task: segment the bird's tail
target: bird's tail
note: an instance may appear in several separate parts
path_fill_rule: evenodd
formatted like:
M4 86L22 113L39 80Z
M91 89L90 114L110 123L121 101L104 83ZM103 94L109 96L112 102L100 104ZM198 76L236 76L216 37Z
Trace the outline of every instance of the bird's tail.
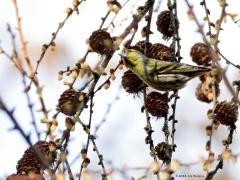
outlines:
M194 77L192 78L199 76L200 76L211 71L211 69L210 68L195 66L183 65L182 63L182 65L177 67L173 70L175 74L176 73L177 73L191 77Z

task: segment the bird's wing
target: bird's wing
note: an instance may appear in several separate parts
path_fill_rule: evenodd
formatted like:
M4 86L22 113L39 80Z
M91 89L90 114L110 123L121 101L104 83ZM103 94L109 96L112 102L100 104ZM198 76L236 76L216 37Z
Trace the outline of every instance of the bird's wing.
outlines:
M149 58L149 60L144 62L150 75L163 74L180 74L193 77L204 74L205 73L210 71L210 69L203 67L194 66L182 63L172 62L162 61L154 59Z
M178 74L160 74L154 77L155 82L156 81L159 82L158 85L161 89L168 90L179 89L185 86L186 82L192 78L184 75ZM160 87L161 86L163 87Z
M144 62L144 67L146 67L149 74L164 74L170 71L175 68L176 65L177 67L177 64L173 62L162 61L150 58L145 61Z

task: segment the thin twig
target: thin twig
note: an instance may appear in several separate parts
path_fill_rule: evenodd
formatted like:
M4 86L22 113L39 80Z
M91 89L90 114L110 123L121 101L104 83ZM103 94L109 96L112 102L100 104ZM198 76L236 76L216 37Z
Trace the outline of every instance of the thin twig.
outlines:
M115 28L114 21L118 15L120 11L119 11L117 12L116 12L114 16L106 29L108 30L112 24L113 28L114 26ZM126 0L124 4L122 5L120 10L122 10L125 5L126 7L127 3L131 0Z
M35 78L35 76L37 73L39 66L43 59L46 53L49 48L50 47L55 44L54 42L57 36L61 29L62 29L69 18L73 13L73 11L77 11L80 4L84 1L86 0L81 0L78 4L74 6L73 10L69 11L66 16L62 22L60 22L55 32L53 34L52 32L52 37L50 41L49 42L49 43L43 45L42 47L42 51L40 56L38 60L37 59L37 64L34 70L32 75L31 76L31 80L26 90L30 90L31 86L31 85L33 82Z
M20 38L21 46L23 47L21 47L23 54L24 58L26 61L31 74L33 73L33 68L28 55L27 46L27 42L25 41L22 29L21 19L22 20L20 16L18 7L17 0L12 0L15 8L15 12L17 20L18 27L17 30L18 28L18 33Z
M147 124L145 128L147 135L147 136L145 140L146 144L149 144L150 154L153 158L156 163L158 163L158 161L155 152L154 146L154 142L152 138L152 133L155 131L153 131L150 119L151 119L148 112L146 108L145 107L146 122ZM153 10L154 5L155 1L156 0L152 0L150 1L149 2L150 7L149 9L147 21L146 30L146 34L145 45L144 54L146 54L148 50L147 47L148 47L147 45L149 42L151 29L151 25ZM146 87L144 87L143 94L143 98L144 102L145 102L147 94ZM158 171L156 174L157 179L160 180L160 175Z
M222 54L219 48L218 47L217 52L224 60L225 60L227 64L231 64L233 66L238 69L240 69L240 65L235 64L228 59L227 57Z
M89 111L90 109L89 116L89 120L88 125L89 131L91 128L92 121L93 109L93 99L94 95L92 92L92 95L90 97L90 106ZM88 152L90 139L90 134L88 134L86 146L85 150L86 148L86 157ZM84 166L83 166L85 158L84 160L83 158L83 160L80 167L79 174L79 180L81 179L82 173Z
M16 61L22 69L22 71L20 71L21 77L22 75L22 80L24 88L25 89L27 85L26 79L27 75L25 70L24 70L22 66L21 59L19 57L17 50L16 44L15 35L12 30L10 25L7 25L7 29L11 37L12 41L13 53L12 58L15 59L16 59ZM25 96L26 96L28 107L30 113L32 124L34 128L35 132L37 136L37 139L40 140L40 133L36 123L36 120L33 108L33 104L30 97L29 92L25 91L24 92ZM9 56L8 57L9 59Z
M173 4L171 0L168 0L168 8L170 12L171 19L171 23L173 27L174 32L173 39L171 45L173 48L174 55L176 56L177 62L180 62L182 58L180 52L181 54L181 48L180 41L181 39L179 35L179 22L177 12L177 1L175 0L173 2ZM172 121L172 125L171 138L172 142L171 147L172 147L172 151L175 151L176 145L175 146L175 141L176 123L178 122L175 117L176 113L177 100L179 99L178 92L177 90L173 95L174 99L174 101L172 105L171 105L173 112L172 110L172 115L168 119ZM172 156L171 157L172 159Z
M31 142L30 135L27 135L21 127L14 115L14 110L16 109L9 110L5 103L3 101L1 97L0 98L0 109L5 112L14 125L14 128L13 129L18 131L30 147L31 146L34 144Z
M99 159L99 165L101 165L103 173L102 174L102 180L107 180L107 175L105 167L103 160L103 155L100 153L95 141L95 137L90 133L90 129L79 119L78 121L82 126L84 130L87 134L93 145L93 151L96 151L97 155Z

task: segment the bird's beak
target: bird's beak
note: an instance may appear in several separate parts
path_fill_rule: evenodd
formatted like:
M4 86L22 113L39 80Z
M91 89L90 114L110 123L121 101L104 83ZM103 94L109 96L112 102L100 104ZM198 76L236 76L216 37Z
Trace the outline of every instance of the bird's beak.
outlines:
M118 54L120 55L120 56L124 58L127 58L127 54L123 52L122 52Z

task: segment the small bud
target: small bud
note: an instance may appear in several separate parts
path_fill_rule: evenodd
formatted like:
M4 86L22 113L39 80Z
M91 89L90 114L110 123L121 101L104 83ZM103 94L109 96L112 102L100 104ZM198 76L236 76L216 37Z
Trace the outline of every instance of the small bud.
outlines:
M84 101L85 97L84 94L82 94L79 96L79 100L80 102Z
M203 164L203 170L205 171L209 171L210 169L211 164L207 161Z
M79 4L80 3L79 0L73 0L72 4L73 4L74 7L77 7Z
M121 70L125 67L124 66L123 64L120 64L118 68Z
M48 45L47 44L43 44L42 47L42 51L46 51L48 47Z
M110 87L111 83L112 82L108 81L104 84L104 89L106 89L106 90Z
M50 141L48 145L50 152L52 152L56 151L56 143L52 141Z
M51 132L55 131L58 125L58 123L56 119L53 119L50 124L50 130Z
M207 113L208 119L211 120L213 119L213 114L212 109L209 109Z
M74 70L73 72L72 70L71 76L73 79L77 79L78 75L78 71Z
M110 74L114 74L115 70L111 68L110 71L109 69Z
M75 122L73 121L74 120L68 117L65 119L65 124L66 128L70 130L75 126Z
M213 125L213 129L216 130L217 130L220 124L220 122L218 121L214 121Z
M103 67L101 66L97 68L97 71L99 75L106 75L106 72L105 72Z
M150 166L150 168L154 174L155 174L159 173L160 169L160 165L156 162L152 162Z
M83 168L87 168L88 164L89 166L90 160L89 158L85 158L82 164Z
M113 80L117 79L116 78L115 74L111 74L111 79Z
M72 14L73 11L71 7L70 9L69 6L66 10L66 12L68 15Z
M206 128L206 132L207 136L211 136L212 132L212 126L207 126Z
M82 159L86 159L87 157L87 149L82 149L81 152Z
M85 75L86 73L86 70L85 69L81 69L80 72L80 76L82 79Z
M215 160L214 157L215 156L213 152L210 152L209 155L209 161L212 162Z
M64 85L69 86L71 86L72 83L67 81L64 81Z
M50 121L46 118L42 118L44 119L41 119L41 123L48 123Z
M210 141L207 141L206 145L205 146L206 151L209 151L210 149Z
M58 74L58 79L60 82L63 78L63 75L62 74Z
M222 154L223 161L224 160L229 160L231 156L232 155L231 150L227 149L226 148Z

